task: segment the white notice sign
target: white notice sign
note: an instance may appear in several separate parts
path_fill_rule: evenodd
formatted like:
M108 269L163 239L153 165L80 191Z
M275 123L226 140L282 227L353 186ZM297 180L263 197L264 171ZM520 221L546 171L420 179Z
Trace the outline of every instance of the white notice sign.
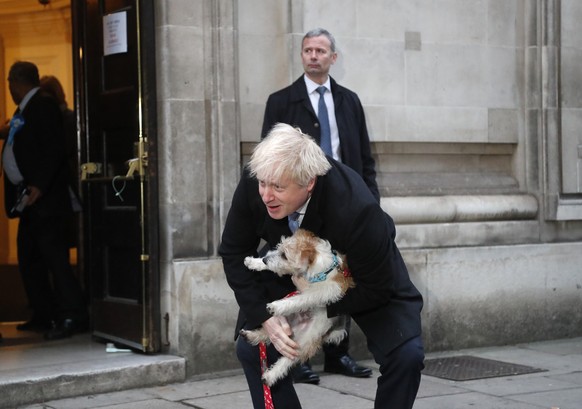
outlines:
M127 32L126 11L113 13L103 17L103 33L104 55L108 55L127 52Z

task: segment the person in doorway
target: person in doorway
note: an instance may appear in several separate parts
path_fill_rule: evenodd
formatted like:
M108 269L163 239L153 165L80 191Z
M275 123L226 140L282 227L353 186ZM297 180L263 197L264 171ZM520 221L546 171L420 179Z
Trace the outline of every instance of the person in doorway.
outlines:
M256 147L235 191L225 225L219 250L228 284L232 289L240 308L235 335L241 328L250 329L261 327L269 334L271 342L267 348L268 365L274 363L281 355L293 359L297 354L297 347L285 318L271 316L266 309L267 303L284 297L295 289L289 276L280 277L270 272L251 271L243 264L246 256L256 256L261 239L274 248L282 236L290 236L289 215L298 212L300 226L329 241L333 249L346 255L355 284L339 302L327 306L328 316L348 314L357 322L367 339L367 345L379 367L380 373L374 408L411 409L419 386L424 357L421 335L420 313L423 305L422 297L411 281L405 264L395 243L395 229L392 219L382 209L360 176L350 168L326 155L312 138L287 124L277 124ZM238 336L236 352L245 374L255 409L265 408L259 349ZM288 375L270 390L275 409L296 409L301 407L294 389L292 377Z
M83 292L80 284L74 275L69 260L69 250L67 240L68 225L71 211L63 119L58 105L54 99L40 91L38 68L32 62L20 61L13 64L9 71L8 81L10 93L14 102L18 107L10 122L9 134L3 146L2 154L5 182L5 208L9 218L19 217L17 240L17 248L19 268L29 303L32 309L32 319L18 326L19 330L45 331L45 340L65 338L88 328L88 314Z
M266 136L275 123L286 123L299 128L304 132L314 137L326 154L354 169L363 179L376 200L380 201L379 191L376 179L375 162L372 156L363 107L357 95L348 89L339 85L329 74L331 66L336 62L337 56L334 36L325 29L319 28L307 32L302 39L301 57L304 70L304 74L291 85L270 95L267 101L262 128L262 137ZM349 355L349 334L351 321L346 319L346 328L348 335L339 345L325 345L324 350L324 371L355 377L369 377L373 373L370 369L360 365ZM307 362L296 367L293 371L294 382L319 384L319 377Z
M69 175L69 187L72 207L74 211L72 221L69 225L70 229L68 236L70 247L77 247L78 243L78 234L80 222L80 214L82 207L79 193L80 171L78 156L77 129L76 116L75 112L68 107L63 87L59 80L55 76L49 75L40 77L40 87L41 91L53 97L58 104L63 117L63 121L65 132L65 146Z
M65 142L66 154L69 166L69 170L71 178L71 184L76 192L79 180L79 167L77 155L77 129L76 116L74 111L68 107L63 87L57 77L50 75L45 75L40 78L40 87L42 91L52 96L57 102L62 113L65 132Z

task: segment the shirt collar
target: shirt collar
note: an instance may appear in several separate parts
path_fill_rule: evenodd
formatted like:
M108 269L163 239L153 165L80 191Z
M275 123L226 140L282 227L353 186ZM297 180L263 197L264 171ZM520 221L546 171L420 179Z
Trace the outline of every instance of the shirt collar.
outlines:
M297 219L300 226L301 224L303 219L308 205L311 199L311 197L309 197L305 203L300 208L295 211L298 213L299 213L299 217Z
M36 93L40 88L41 87L36 87L32 89L24 96L24 97L20 103L19 106L20 111L22 112L25 108L29 101Z
M314 91L319 87L323 85L325 88L331 92L331 87L329 74L325 83L321 85L308 78L307 75L303 75L304 79L307 89L308 94L310 94L317 91Z

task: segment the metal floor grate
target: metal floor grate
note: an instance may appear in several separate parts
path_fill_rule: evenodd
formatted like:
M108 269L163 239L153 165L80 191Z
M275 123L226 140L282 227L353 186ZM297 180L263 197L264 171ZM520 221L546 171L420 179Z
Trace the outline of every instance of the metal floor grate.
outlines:
M487 359L470 356L456 356L454 357L438 358L425 360L425 368L422 373L427 375L450 380L461 381L526 374L540 372L544 372L547 370L538 368Z

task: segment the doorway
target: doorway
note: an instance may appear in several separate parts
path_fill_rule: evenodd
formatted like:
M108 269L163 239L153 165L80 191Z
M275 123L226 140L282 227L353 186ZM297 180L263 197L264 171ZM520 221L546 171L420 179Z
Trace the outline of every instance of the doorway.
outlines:
M71 261L76 266L90 303L92 335L100 339L125 345L142 352L158 352L160 344L157 216L155 72L153 20L153 2L144 0L86 1L51 0L46 7L36 2L23 2L16 0L0 0L0 20L2 44L2 69L6 71L15 60L27 60L38 64L40 75L55 75L63 84L69 105L75 109L77 118L77 152L80 179L78 186L84 205L78 233L78 247L71 252ZM13 275L16 270L16 248L15 244L17 221L7 220L4 214L0 217L0 237L4 237L1 247L0 264L7 264ZM15 108L3 84L2 88L2 121L11 116ZM123 39L121 48L109 48L107 35ZM16 317L20 322L29 318L23 314ZM48 33L58 33L52 37L41 30L46 26ZM20 280L12 277L11 285ZM114 23L113 33L109 21Z
M55 75L63 86L69 108L73 103L73 73L71 49L71 12L68 0L55 0L45 7L36 1L0 0L0 124L5 124L16 108L7 89L6 77L10 66L17 60L27 60L36 62L41 75ZM16 249L17 220L9 220L4 213L4 193L3 178L0 178L0 240L0 322L27 321L30 317L26 297L18 271ZM71 251L71 262L76 268L77 262L77 250L75 246Z

